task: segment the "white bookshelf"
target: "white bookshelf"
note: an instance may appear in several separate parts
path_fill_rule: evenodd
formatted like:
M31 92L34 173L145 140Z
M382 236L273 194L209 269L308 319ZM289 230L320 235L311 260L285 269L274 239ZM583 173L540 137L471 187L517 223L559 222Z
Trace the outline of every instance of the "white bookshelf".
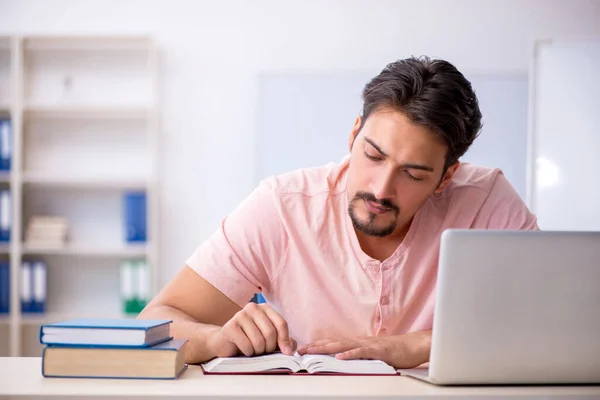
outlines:
M136 119L145 120L149 113L156 112L145 106L138 106L127 104L121 106L115 105L102 105L94 106L86 105L69 104L65 105L29 105L25 106L24 112L27 117L50 120L65 119L112 119L116 120L123 119Z
M9 258L11 265L11 306L9 315L0 315L0 356L39 356L42 349L37 340L40 324L78 317L133 317L123 314L120 296L119 268L122 261L145 259L149 267L151 296L157 292L158 229L157 186L158 107L156 50L150 37L141 36L106 37L36 36L0 37L0 117L10 116L13 128L13 148L11 173L0 175L0 186L10 187L12 200L11 243L0 247L0 258ZM22 260L44 260L47 265L47 297L46 312L42 314L22 314L20 308L19 271ZM27 222L33 215L61 215L69 222L69 240L65 245L53 246L24 243ZM123 194L129 191L145 190L147 197L147 243L126 244L124 231Z
M34 172L23 172L22 179L23 184L33 187L44 188L60 188L65 189L69 188L76 189L107 189L105 190L130 189L134 190L146 188L150 183L148 179L142 176L130 176L132 177L105 174L105 176L94 174L85 174L70 172L65 172L59 175L51 172L36 171ZM0 175L0 183L3 181Z

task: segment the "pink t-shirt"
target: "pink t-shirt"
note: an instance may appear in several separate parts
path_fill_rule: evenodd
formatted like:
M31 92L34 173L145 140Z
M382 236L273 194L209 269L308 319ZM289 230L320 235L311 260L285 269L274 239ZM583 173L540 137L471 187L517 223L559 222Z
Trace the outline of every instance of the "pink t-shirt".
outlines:
M186 264L242 308L255 293L262 291L266 299L288 322L291 335L302 345L320 339L359 336L386 336L432 328L440 234L449 228L509 229L530 230L537 229L536 219L500 171L463 164L458 169L448 187L439 195L432 195L416 214L403 242L389 258L382 262L372 258L362 251L347 210L346 179L349 161L349 156L339 164L329 164L323 167L300 170L266 179L227 217L223 219L220 229L201 245L189 259Z

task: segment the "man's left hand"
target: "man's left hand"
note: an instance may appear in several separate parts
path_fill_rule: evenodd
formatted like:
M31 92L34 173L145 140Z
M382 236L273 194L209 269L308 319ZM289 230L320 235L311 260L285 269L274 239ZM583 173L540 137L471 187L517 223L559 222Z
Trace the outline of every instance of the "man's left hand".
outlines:
M309 354L330 354L341 360L362 359L373 359L383 361L396 368L413 368L429 361L431 342L431 331L423 331L386 337L365 337L342 339L326 339L317 341L301 347L297 350L300 355Z

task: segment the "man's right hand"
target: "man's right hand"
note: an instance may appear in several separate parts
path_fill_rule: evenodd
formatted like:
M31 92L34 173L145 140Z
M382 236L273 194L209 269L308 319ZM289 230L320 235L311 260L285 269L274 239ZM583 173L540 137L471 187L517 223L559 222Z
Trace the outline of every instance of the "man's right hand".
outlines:
M246 356L254 356L273 352L279 349L283 354L291 355L295 352L297 345L296 341L289 337L288 324L269 304L248 303L243 309L238 312L226 323L221 327L213 332L208 343L212 353L219 357L230 357L242 354Z

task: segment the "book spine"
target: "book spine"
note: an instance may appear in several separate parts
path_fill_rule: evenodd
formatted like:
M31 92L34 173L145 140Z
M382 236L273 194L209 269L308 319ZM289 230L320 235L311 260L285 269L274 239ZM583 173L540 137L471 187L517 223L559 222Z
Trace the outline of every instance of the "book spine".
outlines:
M122 262L120 269L121 298L123 310L124 314L135 314L137 309L135 297L135 276L134 264L130 261L127 260Z
M10 171L11 167L12 149L12 124L10 119L6 119L4 120L0 120L0 170L5 171Z
M138 242L146 242L146 194L143 192L130 192L125 194L124 199L125 238L127 243Z
M149 273L147 264L145 260L141 260L137 262L137 268L136 297L136 307L138 313L142 311L148 303L149 299Z
M27 313L31 312L32 308L32 272L31 263L27 261L24 261L21 266L20 273L20 288L21 310L22 313Z
M10 264L7 262L2 262L0 265L0 314L5 314L9 313L10 307Z
M33 262L32 278L33 276L32 305L32 312L42 313L46 311L47 282L47 265L42 261Z
M10 191L7 189L2 189L0 192L0 242L10 242L10 236L12 220L11 215L11 204Z

